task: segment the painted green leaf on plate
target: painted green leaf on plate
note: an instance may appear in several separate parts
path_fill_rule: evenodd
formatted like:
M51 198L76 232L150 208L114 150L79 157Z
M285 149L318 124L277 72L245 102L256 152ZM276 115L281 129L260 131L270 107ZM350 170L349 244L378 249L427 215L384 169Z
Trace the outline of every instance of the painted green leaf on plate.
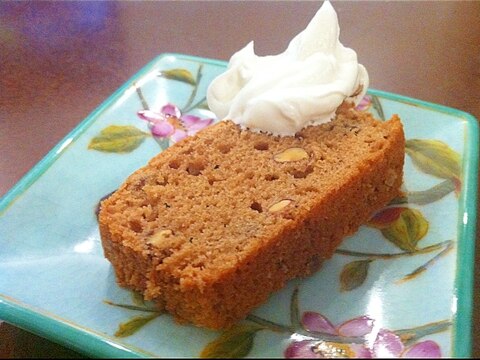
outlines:
M203 350L200 355L201 358L219 358L224 359L245 357L250 351L252 347L256 332L262 329L259 325L241 324L240 325L236 325L222 333L218 338L208 344Z
M148 134L140 130L133 126L128 126L110 125L101 131L99 135L95 136L90 142L88 148L99 151L117 153L124 153L133 151L141 144L148 135Z
M371 99L373 107L377 112L380 119L384 121L386 120L382 105L378 97L374 95L372 95Z
M155 313L144 316L136 316L125 322L120 324L118 329L114 336L118 337L127 337L134 334L136 332L149 322L154 319L161 315L158 313Z
M350 291L362 285L366 279L368 274L369 265L372 260L359 260L348 263L344 266L340 275L340 286L342 291Z
M196 108L198 109L209 110L210 110L209 105L208 107L208 102L205 100L197 104Z
M132 291L131 293L132 301L135 305L140 306L145 306L145 302L144 297L141 293L136 291Z
M444 180L440 183L430 188L425 190L415 191L410 191L405 194L405 196L399 197L393 200L390 204L404 204L406 203L422 205L429 204L439 200L454 191L456 192L460 190L461 184L458 179L452 178Z
M402 208L404 209L401 213L398 219L393 222L387 227L381 229L382 235L399 248L408 252L416 252L418 242L428 233L429 223L419 210L408 208Z
M460 155L443 142L438 140L411 139L406 141L406 152L411 158L415 166L425 173L444 179L459 178L461 171L461 166Z
M185 69L181 68L175 68L177 69L173 69L160 71L160 76L165 78L182 82L187 83L191 85L196 85L196 81L191 72Z

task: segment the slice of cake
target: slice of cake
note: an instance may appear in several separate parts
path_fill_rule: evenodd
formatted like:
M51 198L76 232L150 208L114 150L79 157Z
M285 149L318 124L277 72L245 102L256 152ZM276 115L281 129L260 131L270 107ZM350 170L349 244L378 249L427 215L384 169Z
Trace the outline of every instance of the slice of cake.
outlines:
M283 54L262 57L255 55L252 43L233 55L225 72L212 81L207 92L209 107L222 121L174 145L151 160L148 165L132 174L114 194L102 203L99 216L100 230L105 255L113 264L119 284L136 290L174 315L176 319L211 328L225 328L245 317L252 309L266 301L272 292L282 288L288 280L310 274L319 268L323 260L330 258L344 237L353 233L377 211L398 195L402 179L405 143L402 125L396 116L386 122L377 121L369 114L355 111L353 107L364 95L368 85L368 72L357 61L356 53L339 42L338 18L330 3L326 1L306 28L292 40Z
M151 160L148 165L133 173L116 192L102 203L99 218L101 237L105 255L112 264L120 285L136 290L174 315L176 319L211 328L225 328L245 317L252 309L266 301L272 292L282 288L288 280L309 275L320 267L322 261L329 258L345 236L354 233L372 214L398 195L402 179L405 140L400 119L395 116L387 122L377 121L369 114L343 106L331 122L305 128L293 136L277 136L249 131L230 121L224 121L205 129L165 150Z

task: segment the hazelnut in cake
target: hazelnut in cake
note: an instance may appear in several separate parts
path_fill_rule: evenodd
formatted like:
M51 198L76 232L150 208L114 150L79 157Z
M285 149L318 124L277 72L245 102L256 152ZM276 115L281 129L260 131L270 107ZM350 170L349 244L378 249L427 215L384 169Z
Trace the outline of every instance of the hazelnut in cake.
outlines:
M293 278L307 276L318 270L323 261L329 258L345 236L352 234L376 212L397 196L402 182L405 140L400 119L396 116L385 122L376 120L370 113L356 111L353 106L363 96L368 85L368 76L364 68L356 62L356 54L339 43L337 17L330 3L325 3L306 29L294 38L285 52L275 57L256 57L251 44L233 56L226 72L213 81L208 91L209 106L223 120L177 143L151 159L147 165L133 173L112 196L102 202L99 216L100 232L105 256L112 264L119 284L138 291L172 314L177 320L215 329L228 327L240 320Z

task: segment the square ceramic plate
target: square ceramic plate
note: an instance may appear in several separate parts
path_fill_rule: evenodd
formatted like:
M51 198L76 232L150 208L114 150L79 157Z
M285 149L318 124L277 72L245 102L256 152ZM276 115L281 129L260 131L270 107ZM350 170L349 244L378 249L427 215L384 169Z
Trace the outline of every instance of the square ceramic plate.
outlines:
M426 356L465 357L470 356L473 264L475 232L478 150L478 130L476 120L468 114L449 108L379 91L372 90L359 106L385 120L397 112L403 120L408 141L404 180L407 197L397 199L351 237L347 238L332 259L326 262L321 270L307 279L291 281L286 288L272 295L268 302L253 312L245 322L224 333L175 324L169 314L160 316L134 294L117 286L111 266L103 257L95 212L99 200L117 188L127 176L168 145L172 138L152 136L153 123L140 118L139 110L150 109L149 117L159 112L180 111L185 126L192 132L206 124L204 119L213 116L205 105L205 92L210 81L225 70L224 62L176 54L164 54L152 61L81 123L15 186L0 200L0 318L88 355L114 357L131 356L185 357L214 356L285 357L322 355L375 356Z

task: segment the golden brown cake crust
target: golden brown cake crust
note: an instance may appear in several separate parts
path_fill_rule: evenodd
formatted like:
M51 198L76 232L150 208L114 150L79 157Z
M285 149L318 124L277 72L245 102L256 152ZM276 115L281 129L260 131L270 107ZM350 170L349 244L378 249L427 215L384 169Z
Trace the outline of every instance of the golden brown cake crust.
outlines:
M148 165L138 170L110 197L103 202L99 216L100 230L105 255L113 265L119 284L142 292L146 299L154 300L180 320L211 328L225 328L243 318L255 307L266 301L271 293L281 288L292 278L308 275L317 270L324 259L328 259L345 236L354 233L372 214L398 195L402 180L405 142L402 125L397 115L387 122L379 122L366 113L360 113L348 108L340 111L331 123L306 128L293 137L279 137L242 130L230 121L220 122L178 143L153 158Z

